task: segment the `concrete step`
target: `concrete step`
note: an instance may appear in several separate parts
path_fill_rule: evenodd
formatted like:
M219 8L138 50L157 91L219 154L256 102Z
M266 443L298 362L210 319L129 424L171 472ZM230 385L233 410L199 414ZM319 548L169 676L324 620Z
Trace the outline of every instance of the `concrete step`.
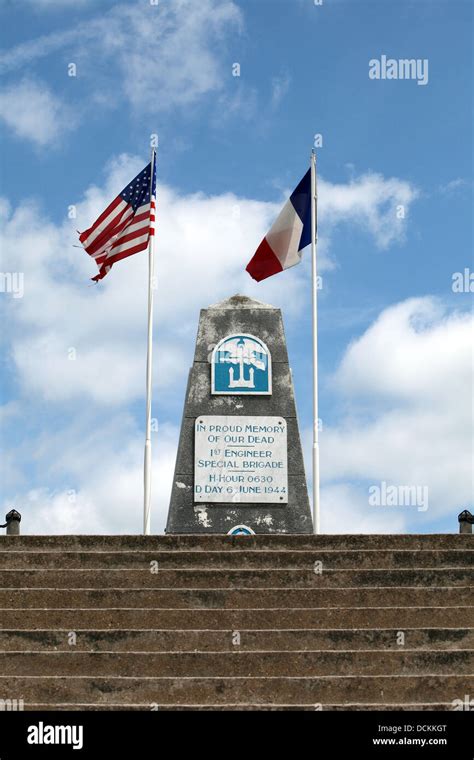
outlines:
M280 549L285 550L294 549L307 551L377 549L389 550L404 549L470 549L474 547L472 534L403 534L299 535L270 534L253 536L189 535L144 536L138 535L43 535L0 536L0 551L21 550L40 550L69 551L88 550L104 551L119 550L194 550L201 551L230 549L238 551L245 549L262 551Z
M474 583L474 570L458 568L427 569L341 570L325 569L319 574L310 569L277 569L211 570L207 569L181 570L158 569L158 572L150 572L150 568L139 570L105 568L90 570L57 568L34 570L0 570L0 587L6 589L20 588L25 589L41 588L72 589L99 588L161 588L166 589L297 588L323 588L409 586L414 587L468 586Z
M304 677L330 675L401 675L474 674L474 652L468 650L448 651L389 651L385 652L367 650L347 651L259 651L255 652L241 651L236 646L233 652L130 652L126 653L110 652L44 652L40 651L22 652L0 652L0 674L16 676L85 676L168 677L234 677L241 676L256 677L273 676Z
M161 712L190 711L278 711L313 711L321 709L325 711L401 711L444 711L453 710L453 704L440 702L423 702L399 704L395 703L382 704L378 703L367 703L325 704L316 708L314 704L229 704L221 705L211 704L179 705L171 704L158 706L154 703L141 704L91 703L34 703L24 704L24 711L144 711L157 710Z
M0 537L0 699L24 699L26 709L184 709L214 710L307 709L453 709L453 701L474 692L474 643L473 544L471 535L307 536L263 535L250 537L206 536L38 536ZM72 631L76 634L75 645L70 645Z
M141 629L160 628L185 630L201 628L234 630L249 629L275 630L288 628L299 629L313 628L320 629L331 629L396 627L401 631L415 627L439 627L470 628L474 627L474 606L411 606L401 607L396 605L389 607L384 606L368 607L319 607L305 608L279 607L263 609L253 608L183 608L179 609L161 608L53 608L4 608L1 613L0 624L4 629L66 628L70 631L92 628L129 629Z
M113 607L124 608L142 607L167 608L212 608L223 607L233 609L252 606L259 609L279 607L346 607L435 606L439 607L474 604L473 588L467 587L391 587L366 588L266 588L198 589L126 588L92 589L18 588L0 589L0 608L66 608L71 606L81 608Z
M144 630L100 629L78 631L74 648L69 643L69 629L24 630L23 629L0 630L0 651L85 651L148 652L193 651L230 652L235 651L234 634L232 630L199 629L195 630L153 629ZM474 649L474 628L404 628L405 643L402 648L398 642L399 629L395 628L380 629L313 629L254 630L248 629L239 631L239 650L244 651L339 650L360 650L367 649L389 651L396 651L425 649L447 651L466 649Z
M299 568L313 571L315 562L322 563L322 569L380 569L429 568L439 570L445 568L474 568L474 551L466 548L452 549L404 549L392 551L372 549L350 550L318 550L306 551L293 549L283 550L268 549L264 551L247 550L205 551L201 550L157 551L140 550L130 551L103 551L20 550L1 551L3 542L0 539L0 569L67 569L71 568L90 569L120 568L149 570L152 563L158 565L160 569L259 569L288 569Z
M130 704L181 705L272 704L276 701L285 704L319 704L350 703L375 703L379 704L440 702L449 703L474 692L474 676L454 675L333 676L313 677L222 677L208 678L192 677L178 678L134 677L44 676L0 676L0 695L6 695L10 698L23 698L26 703L88 703L103 704L108 702Z

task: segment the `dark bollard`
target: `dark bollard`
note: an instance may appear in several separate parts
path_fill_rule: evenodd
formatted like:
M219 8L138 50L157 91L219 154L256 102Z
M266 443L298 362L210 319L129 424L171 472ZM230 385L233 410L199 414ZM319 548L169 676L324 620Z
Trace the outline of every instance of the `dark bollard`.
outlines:
M6 522L4 525L0 525L1 528L6 528L6 535L20 535L20 528L21 514L17 510L13 509L5 516Z
M469 510L464 510L459 514L458 519L460 527L459 532L463 534L472 534L472 526L474 522L474 517Z

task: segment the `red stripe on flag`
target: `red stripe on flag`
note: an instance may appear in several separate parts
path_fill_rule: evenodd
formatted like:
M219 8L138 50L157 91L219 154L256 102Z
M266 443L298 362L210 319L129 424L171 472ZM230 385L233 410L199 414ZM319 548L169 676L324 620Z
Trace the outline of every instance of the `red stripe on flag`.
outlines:
M148 247L148 241L134 247L130 248L123 252L111 257L107 259L107 263L103 265L100 269L99 274L92 278L91 279L96 282L100 281L108 272L114 263L115 263L136 253L140 252L144 250Z
M132 207L128 206L123 213L127 216L113 229L107 228L100 234L100 242L96 244L96 241L99 241L99 237L94 240L89 247L86 248L87 252L93 255L105 251L111 247L113 243L117 241L117 236L130 226L131 227L141 222L148 223L149 215L149 209L143 212L134 216ZM146 223L143 227L147 227Z
M150 217L150 211L148 210L146 211L141 213L134 216L133 220L133 224L139 223L139 222L143 221L147 221Z
M128 234L124 233L115 241L111 247L111 253L113 256L113 250L118 247L126 243L144 235L149 231L148 225L143 225L138 229Z
M111 239L119 234L133 221L133 209L129 206L118 216L93 240L91 244L85 247L86 251L91 255L98 253L103 248L107 246Z
M134 213L130 206L128 208L121 210L116 216L112 218L108 225L102 230L97 232L84 241L81 241L85 250L91 255L100 252L101 248L105 247L108 241L113 238L117 233L127 225L130 218L130 213Z
M89 237L89 236L107 217L122 201L121 195L117 197L105 210L97 219L92 226L80 234L79 238L81 242Z
M283 271L283 267L268 243L265 237L247 266L246 271L250 274L252 278L258 282L263 280L279 272Z
M107 264L114 263L134 254L147 249L148 245L148 240L139 244L113 256L108 259Z

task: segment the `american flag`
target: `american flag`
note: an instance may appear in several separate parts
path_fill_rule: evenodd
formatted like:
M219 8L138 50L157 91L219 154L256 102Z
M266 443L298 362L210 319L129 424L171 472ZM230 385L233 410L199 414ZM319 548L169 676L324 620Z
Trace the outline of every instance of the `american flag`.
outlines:
M90 228L79 234L79 239L87 253L94 258L99 268L99 274L92 278L96 282L102 279L110 270L115 262L144 250L148 247L150 236L154 234L156 187L156 163L154 154L153 159L122 191L97 219ZM153 165L153 181L151 182L152 163Z

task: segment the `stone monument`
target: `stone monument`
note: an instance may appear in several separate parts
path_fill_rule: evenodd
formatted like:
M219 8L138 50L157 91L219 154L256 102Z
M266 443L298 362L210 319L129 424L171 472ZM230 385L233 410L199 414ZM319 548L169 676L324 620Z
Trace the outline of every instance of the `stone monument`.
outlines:
M194 360L189 376L166 532L183 534L198 533L242 534L263 533L313 533L291 373L280 309L243 296L237 295L201 311Z

